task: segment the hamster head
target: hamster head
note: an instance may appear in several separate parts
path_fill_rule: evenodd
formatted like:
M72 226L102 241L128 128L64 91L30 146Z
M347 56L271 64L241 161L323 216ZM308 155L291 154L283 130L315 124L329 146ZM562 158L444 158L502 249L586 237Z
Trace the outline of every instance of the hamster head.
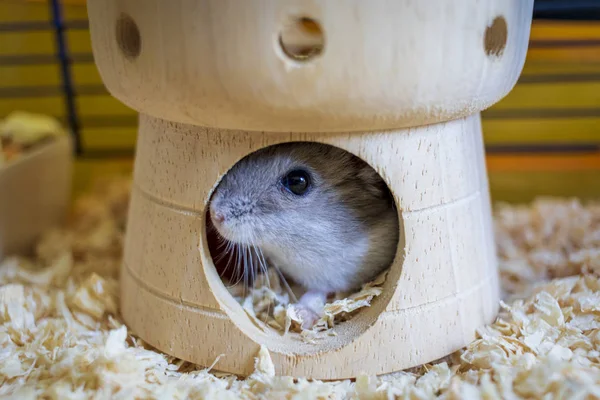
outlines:
M339 234L370 214L377 215L365 209L384 201L388 207L393 203L386 186L376 172L363 161L343 150L331 146L314 143L286 143L265 148L251 154L238 162L223 178L217 187L210 203L210 216L219 233L226 239L235 243L261 246L267 242L311 236L318 225L328 221L340 224Z
M212 223L220 235L233 244L258 248L271 264L277 266L287 275L307 288L317 288L324 291L345 290L351 285L358 284L391 264L398 241L398 221L392 197L381 177L365 162L345 151L329 145L310 143L286 143L265 148L253 153L239 161L222 179L212 197L209 210Z

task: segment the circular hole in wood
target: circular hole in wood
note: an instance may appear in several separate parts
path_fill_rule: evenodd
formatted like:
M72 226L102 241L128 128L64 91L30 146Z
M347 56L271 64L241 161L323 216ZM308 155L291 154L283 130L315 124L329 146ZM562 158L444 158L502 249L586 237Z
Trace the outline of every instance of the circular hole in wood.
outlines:
M366 162L344 150L327 144L291 142L263 148L243 158L228 171L215 188L206 211L206 247L213 265L205 269L210 286L226 311L237 310L230 318L244 331L260 328L261 333L270 332L268 347L277 350L290 345L304 353L320 350L319 343L304 342L302 338L315 337L330 339L341 346L350 342L374 323L391 297L391 290L400 275L400 264L403 257L397 255L399 248L404 250L401 219L393 197L382 177ZM314 294L327 295L322 305ZM333 345L326 340L329 349Z
M141 51L141 37L138 26L135 22L129 15L121 14L116 23L116 40L120 49L125 56L130 59L134 59L138 57Z
M507 23L504 17L498 16L493 21L491 25L486 28L484 39L484 45L485 53L489 56L493 56L500 57L505 49L507 43L508 31Z
M312 18L304 17L293 19L285 25L279 35L279 44L284 54L295 61L305 62L315 58L321 54L324 48L324 34L320 24Z

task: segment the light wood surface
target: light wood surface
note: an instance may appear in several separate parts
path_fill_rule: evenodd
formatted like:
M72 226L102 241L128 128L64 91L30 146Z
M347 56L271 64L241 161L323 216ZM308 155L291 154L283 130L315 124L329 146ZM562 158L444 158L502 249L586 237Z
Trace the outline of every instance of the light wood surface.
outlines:
M446 355L474 339L476 329L494 318L498 305L497 272L479 114L467 118L419 128L367 133L262 133L213 129L174 123L142 115L122 277L122 313L130 328L151 344L168 353L207 366L220 354L225 354L215 368L240 374L250 374L259 344L270 348L278 373L324 379L352 378L360 373L378 374L408 368ZM316 345L301 342L294 334L283 338L276 332L262 332L254 325L223 285L215 269L207 249L204 214L212 189L232 165L248 153L268 145L297 140L328 143L344 149L362 158L375 168L386 181L401 209L401 243L382 296L367 310L336 328L337 336L327 338Z
M70 204L71 196L72 164L72 144L69 136L60 136L15 160L0 167L0 260L8 255L29 253L40 234L53 227L64 224Z
M129 327L145 341L170 354L207 366L224 353L216 368L240 374L250 374L260 344L270 349L278 373L320 379L336 379L390 372L432 361L464 346L475 337L476 329L493 320L498 307L499 293L489 195L479 111L498 101L511 90L521 71L526 54L533 2L520 0L465 3L458 6L439 0L425 4L411 1L336 1L315 3L294 0L241 2L204 0L160 2L150 9L140 0L88 1L93 52L101 75L109 91L127 105L141 112L121 285L121 311ZM375 168L390 187L399 207L401 242L382 295L350 321L336 326L336 334L315 344L257 328L222 284L207 250L204 220L208 198L221 177L242 157L268 145L295 140L328 143L357 155ZM322 52L310 60L292 60L280 48L279 32L300 16L316 21L324 33ZM319 30L310 22L312 33Z
M194 2L183 0L157 2L155 7L148 7L144 0L96 0L88 2L93 52L100 74L111 94L135 110L172 121L222 128L256 131L334 131L394 129L459 118L487 108L505 96L516 82L524 63L531 23L533 0L511 0L450 4L444 0L432 0L427 2L374 0L367 3L357 0L334 0L318 3L295 0L276 1L260 0L241 2L233 0L209 0ZM298 62L285 56L280 47L278 37L283 28L297 18L306 16L318 21L324 33L324 49L320 55L306 62ZM130 49L137 46L134 57L127 55ZM123 27L118 39L115 34L118 27Z

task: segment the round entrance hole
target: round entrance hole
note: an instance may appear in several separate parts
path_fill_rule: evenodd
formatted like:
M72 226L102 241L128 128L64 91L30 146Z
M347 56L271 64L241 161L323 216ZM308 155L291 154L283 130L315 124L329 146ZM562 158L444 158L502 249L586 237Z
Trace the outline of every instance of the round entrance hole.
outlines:
M400 273L402 255L398 255L399 241L403 241L401 219L389 187L372 167L356 156L344 150L327 144L295 142L269 146L244 157L229 170L215 188L206 211L206 234L208 251L213 263L205 268L211 287L234 323L259 342L263 342L259 336L265 334L278 342L267 347L281 348L292 343L297 352L319 351L320 346L305 339L329 337L340 345L347 343L371 326L388 302ZM328 294L323 306L316 294ZM305 341L299 346L299 334Z
M279 45L286 56L295 61L305 62L315 58L321 54L324 48L325 41L323 31L320 24L316 20L306 17L291 19L287 24L285 24L279 35Z
M119 48L126 58L130 59L134 59L138 57L141 51L141 35L138 27L134 20L128 14L121 14L116 23L116 40Z

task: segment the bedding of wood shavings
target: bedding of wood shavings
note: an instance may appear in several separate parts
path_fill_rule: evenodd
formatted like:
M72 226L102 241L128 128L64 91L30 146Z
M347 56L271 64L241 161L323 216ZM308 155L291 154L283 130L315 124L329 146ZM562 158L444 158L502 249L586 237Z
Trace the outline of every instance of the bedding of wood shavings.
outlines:
M290 292L298 298L301 289L295 287L291 289L281 281L280 275L276 270L271 268L266 275L260 274L255 281L251 289L247 291L244 290L244 284L240 283L231 287L230 292L256 324L262 328L268 326L279 331L284 335L293 332L299 333L305 342L314 343L318 340L335 334L332 329L336 324L348 320L362 308L370 306L373 299L382 293L382 286L389 271L385 272L372 281L367 283L357 293L336 293L332 301L325 304L319 319L311 328L302 327L303 321L296 311Z
M324 382L276 376L268 352L263 348L257 356L256 371L246 379L210 372L154 351L129 333L118 316L118 271L128 196L129 182L116 182L77 202L72 224L67 229L50 232L40 240L35 259L5 259L0 268L0 397L19 399L47 398L52 399L156 398L264 399L430 399L518 399L554 398L571 399L600 398L600 204L582 205L576 201L540 200L527 207L499 206L495 213L503 286L508 297L496 322L482 330L477 340L442 362L380 377L361 376L354 381Z
M37 114L20 111L15 111L7 116L5 119L0 121L0 166L5 163L16 160L28 151L33 149L54 137L67 134L59 121L52 117L42 114Z

